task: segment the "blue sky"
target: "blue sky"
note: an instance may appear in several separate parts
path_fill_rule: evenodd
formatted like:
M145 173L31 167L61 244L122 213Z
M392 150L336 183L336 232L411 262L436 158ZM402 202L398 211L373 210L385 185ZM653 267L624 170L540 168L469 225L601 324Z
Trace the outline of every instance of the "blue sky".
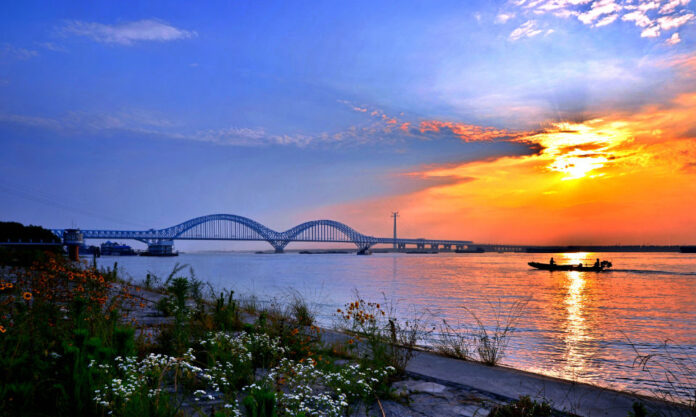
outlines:
M225 212L248 216L282 230L319 213L332 218L332 207L393 195L404 195L448 180L403 176L424 167L536 154L539 144L508 140L519 132L533 132L559 121L584 121L608 114L631 113L647 106L665 106L686 87L684 76L670 62L694 53L694 1L520 0L513 1L317 2L207 2L203 4L156 2L136 5L119 2L6 2L0 8L0 218L55 227L65 226L129 228L138 226L164 227L204 213ZM384 230L365 230L376 234L389 231L388 213L373 214L384 219ZM467 138L452 125L477 126ZM439 122L437 130L422 129L422 122ZM492 133L481 140L481 130Z

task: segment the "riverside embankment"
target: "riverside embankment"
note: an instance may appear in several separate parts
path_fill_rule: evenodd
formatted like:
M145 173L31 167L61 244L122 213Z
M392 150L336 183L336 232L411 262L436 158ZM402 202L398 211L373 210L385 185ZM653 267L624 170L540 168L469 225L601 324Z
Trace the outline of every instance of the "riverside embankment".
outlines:
M407 365L405 375L390 384L397 397L389 399L381 399L380 403L370 406L368 410L378 415L383 412L385 416L487 416L494 407L527 396L536 401L549 403L556 412L570 415L587 416L626 417L636 403L642 404L651 412L664 416L690 415L685 407L657 399L582 383L560 379L503 366L489 366L478 362L450 358L422 348L416 348L413 356ZM163 317L157 306L167 294L141 288L137 295L144 303L130 313L129 318L144 325L143 330L152 334L163 324L167 323L172 318ZM354 336L332 329L321 329L321 343L327 347L354 341ZM244 322L251 324L258 320L258 313L245 313ZM207 401L206 406L214 406L219 400ZM356 416L367 410L361 409L354 412Z

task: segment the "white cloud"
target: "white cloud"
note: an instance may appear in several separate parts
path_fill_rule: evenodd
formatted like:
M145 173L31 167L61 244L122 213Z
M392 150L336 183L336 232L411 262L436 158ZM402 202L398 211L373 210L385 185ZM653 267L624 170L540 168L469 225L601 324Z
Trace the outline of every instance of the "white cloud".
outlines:
M692 0L517 0L507 4L519 7L519 14L523 16L549 14L561 18L577 17L581 23L595 28L609 25L620 19L625 22L633 22L641 31L641 37L657 37L666 31L675 29L696 19L693 12L687 7Z
M505 24L511 19L515 17L515 13L500 13L496 16L495 23L501 24Z
M4 43L0 48L0 55L3 55L21 60L25 60L34 57L39 56L37 51L14 46L8 43Z
M660 34L660 27L656 25L648 27L641 32L641 37L658 37Z
M667 16L661 17L657 19L660 26L662 30L669 30L678 28L683 25L694 19L694 14L689 13L679 16Z
M511 41L515 41L521 38L525 37L529 38L537 35L543 32L542 30L538 29L536 20L529 20L516 29L510 34L509 38Z
M600 0L592 3L591 8L586 12L578 14L578 19L585 24L590 25L596 20L602 16L622 11L622 6L618 5L614 0Z
M597 22L594 26L595 27L600 27L605 26L614 22L619 16L617 13L610 15L603 18Z
M56 44L52 42L37 42L37 45L40 46L45 49L55 52L68 52L66 48L60 45Z
M168 41L191 38L197 36L196 31L189 31L177 28L165 22L151 19L142 20L111 25L93 22L71 21L62 27L62 33L88 37L98 42L111 43L115 43L123 45L129 45L139 41Z
M689 0L671 0L664 4L660 10L661 15L662 14L666 14L674 12L678 7L682 6L686 6L691 1Z
M644 28L649 26L653 23L651 19L642 11L637 10L630 13L625 14L622 18L623 21L634 21L636 26Z
M679 35L678 33L674 33L672 36L665 41L668 45L674 45L678 44L681 40Z
M637 7L638 10L644 11L644 12L649 10L656 9L660 6L660 3L656 1L648 1L646 2L640 3Z

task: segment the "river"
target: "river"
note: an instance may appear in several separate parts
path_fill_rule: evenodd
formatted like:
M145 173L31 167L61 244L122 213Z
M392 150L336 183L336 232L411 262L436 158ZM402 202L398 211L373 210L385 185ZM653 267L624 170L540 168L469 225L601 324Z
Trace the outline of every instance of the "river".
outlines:
M675 392L664 371L673 372L683 390L694 389L696 365L696 256L692 254L668 253L572 253L553 255L558 263L593 263L595 258L612 260L615 270L606 273L552 272L530 269L526 262L533 260L547 262L550 255L505 253L461 254L375 254L369 257L350 254L266 254L219 252L185 254L172 258L132 257L101 257L98 262L105 267L118 261L120 271L140 283L148 272L165 278L176 263L189 264L196 276L216 289L230 289L240 296L255 295L260 301L283 300L296 290L317 308L319 324L332 325L336 309L354 300L356 290L364 300L382 302L384 298L396 305L399 316L423 315L430 325L437 327L444 319L455 327L473 325L472 311L486 327L494 325L496 315L506 314L515 301L526 303L519 315L516 328L502 361L503 365L571 380L651 395L663 390ZM651 374L636 363L637 354L659 354L648 362ZM438 337L435 331L426 343Z

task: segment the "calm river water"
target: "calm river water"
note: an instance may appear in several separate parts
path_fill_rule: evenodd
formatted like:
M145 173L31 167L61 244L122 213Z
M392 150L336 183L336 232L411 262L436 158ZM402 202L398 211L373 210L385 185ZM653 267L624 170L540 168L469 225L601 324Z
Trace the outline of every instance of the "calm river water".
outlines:
M473 321L468 309L476 313L485 325L494 325L496 312L505 312L515 300L528 300L502 363L516 368L608 387L655 395L657 390L670 388L663 369L654 365L652 375L634 364L636 353L668 353L673 357L657 356L648 364L663 365L684 382L690 377L679 372L690 367L692 379L696 370L696 256L676 253L595 253L554 254L557 263L593 262L595 258L612 260L615 270L608 273L550 272L530 269L526 262L533 260L548 262L548 254L375 254L371 256L357 256L353 254L312 254L192 253L173 258L127 257L102 257L98 263L108 267L118 260L120 270L140 282L147 272L166 277L177 262L191 265L198 278L217 288L230 289L241 295L255 295L261 301L286 298L295 289L316 306L321 324L331 325L336 309L353 300L355 289L365 301L382 301L384 296L396 303L401 316L424 312L433 326L445 319L451 324L472 325Z

